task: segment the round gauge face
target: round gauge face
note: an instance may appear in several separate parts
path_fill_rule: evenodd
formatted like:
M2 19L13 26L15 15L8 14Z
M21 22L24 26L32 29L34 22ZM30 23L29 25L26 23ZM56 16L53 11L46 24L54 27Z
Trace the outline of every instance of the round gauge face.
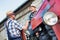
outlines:
M44 22L49 25L54 25L58 22L58 18L56 14L52 12L46 12L44 16L43 17Z

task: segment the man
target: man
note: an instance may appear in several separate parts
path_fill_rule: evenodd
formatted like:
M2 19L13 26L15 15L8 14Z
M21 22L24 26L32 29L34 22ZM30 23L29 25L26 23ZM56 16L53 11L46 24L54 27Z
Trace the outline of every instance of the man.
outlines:
M32 18L37 15L37 11L35 6L30 6L29 9L31 13L29 17L29 22L30 20L28 27L29 25L28 30L30 33L30 40L35 40L34 37L35 33L34 35L35 31L32 30L32 28L31 23L30 23ZM38 32L37 33L38 35Z
M16 21L15 18L14 12L10 11L8 12L7 13L8 20L5 22L6 29L7 28L8 40L22 40L21 35L21 30L27 30L28 26L28 21L27 21L25 26L23 26Z
M29 9L31 13L29 17L29 22L30 20L28 29L31 33L30 32L31 36L33 34L32 29L31 23L30 23L32 18L36 15L37 11L35 6L30 6Z

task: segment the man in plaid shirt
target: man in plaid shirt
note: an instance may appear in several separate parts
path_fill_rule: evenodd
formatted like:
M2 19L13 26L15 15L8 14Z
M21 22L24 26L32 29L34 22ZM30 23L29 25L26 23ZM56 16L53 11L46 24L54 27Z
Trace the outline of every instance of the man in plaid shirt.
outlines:
M28 25L28 21L27 21L25 26L20 25L15 19L15 16L13 12L11 11L10 11L7 13L8 19L5 23L6 28L7 28L8 40L22 40L21 37L20 33L21 35L21 31L22 29L27 30Z

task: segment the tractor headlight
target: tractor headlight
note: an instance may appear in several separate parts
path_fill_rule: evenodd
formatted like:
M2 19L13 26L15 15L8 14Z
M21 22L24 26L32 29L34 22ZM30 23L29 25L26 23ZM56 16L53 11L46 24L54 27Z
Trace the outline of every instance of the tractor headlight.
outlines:
M43 17L44 22L49 25L54 25L58 22L58 18L56 14L52 12L49 12L45 13L45 15Z

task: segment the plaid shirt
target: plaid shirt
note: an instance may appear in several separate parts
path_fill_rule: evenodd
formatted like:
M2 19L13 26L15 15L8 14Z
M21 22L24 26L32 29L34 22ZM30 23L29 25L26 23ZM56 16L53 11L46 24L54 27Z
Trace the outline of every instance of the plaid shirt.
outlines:
M16 20L8 19L6 23L5 23L7 26L7 28L12 38L13 37L20 37L20 32L22 29L22 25L19 24Z

